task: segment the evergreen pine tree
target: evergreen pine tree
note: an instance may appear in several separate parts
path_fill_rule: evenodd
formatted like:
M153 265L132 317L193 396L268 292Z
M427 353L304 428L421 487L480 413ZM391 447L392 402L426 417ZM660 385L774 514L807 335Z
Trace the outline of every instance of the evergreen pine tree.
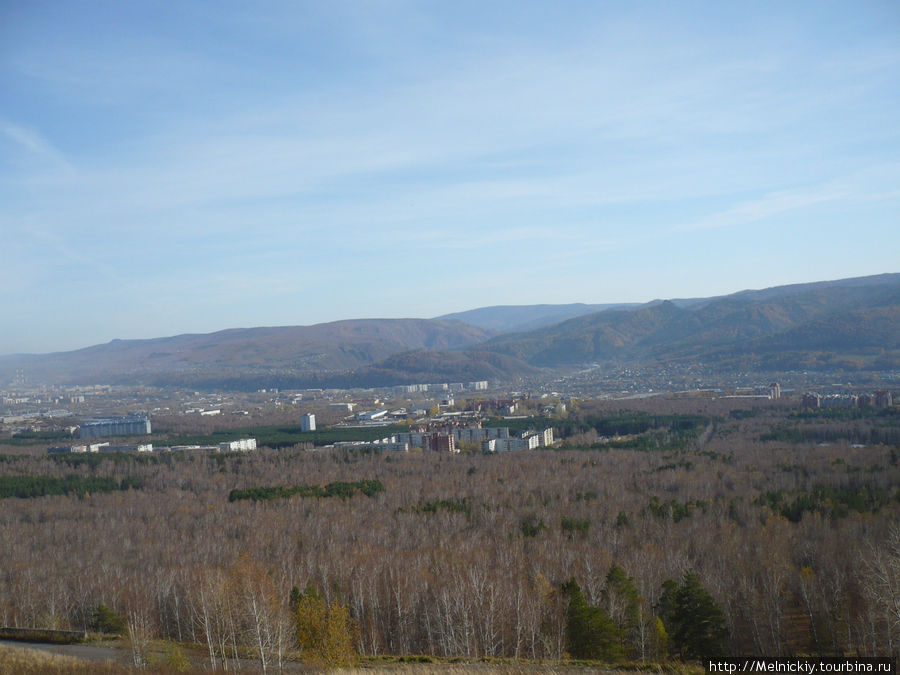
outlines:
M633 579L627 575L622 567L615 565L610 568L606 578L606 586L603 593L604 600L608 614L621 631L624 642L630 657L641 656L638 643L642 617L641 607L642 599L634 584Z
M669 579L663 585L663 591L657 609L669 636L672 650L685 660L703 660L724 655L728 636L725 620L722 611L694 573L686 572L679 585Z
M562 585L562 590L568 599L567 624L569 653L573 658L617 661L625 657L622 642L623 633L603 609L589 605L585 599L580 587L574 578Z
M92 614L91 627L94 630L101 633L116 634L123 634L126 628L124 619L110 608L101 602L94 610Z

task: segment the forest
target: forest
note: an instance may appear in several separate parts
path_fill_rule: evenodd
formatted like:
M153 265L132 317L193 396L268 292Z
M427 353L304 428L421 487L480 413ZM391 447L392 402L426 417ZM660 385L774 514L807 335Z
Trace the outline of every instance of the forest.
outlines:
M612 663L691 661L722 655L899 656L900 650L900 456L896 442L900 419L894 410L850 415L803 411L789 402L659 399L632 402L584 401L563 420L545 420L563 442L556 448L493 455L381 452L287 446L243 454L195 452L147 456L5 454L0 459L0 625L14 627L120 632L130 640L137 664L153 639L201 647L209 668L228 668L246 657L271 670L293 657L324 665L387 655L550 660L589 659Z

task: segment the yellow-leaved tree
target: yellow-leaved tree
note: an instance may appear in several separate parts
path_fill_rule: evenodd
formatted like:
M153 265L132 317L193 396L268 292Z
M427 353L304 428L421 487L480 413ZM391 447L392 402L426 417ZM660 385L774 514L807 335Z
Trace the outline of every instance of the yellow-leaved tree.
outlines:
M354 645L357 627L347 608L335 599L329 605L321 596L310 580L304 592L300 593L296 588L292 592L292 598L294 602L297 637L305 661L321 667L349 666L355 662L357 655Z

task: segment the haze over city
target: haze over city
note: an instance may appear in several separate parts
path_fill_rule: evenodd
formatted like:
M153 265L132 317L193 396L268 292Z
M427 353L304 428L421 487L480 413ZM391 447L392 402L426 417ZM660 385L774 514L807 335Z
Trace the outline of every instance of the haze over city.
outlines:
M0 280L3 290L0 354L73 349L118 338L142 338L245 326L306 324L359 317L429 317L494 304L641 302L657 298L709 296L784 284L894 272L900 247L900 4L887 2L714 3L476 2L183 3L23 2L0 5Z

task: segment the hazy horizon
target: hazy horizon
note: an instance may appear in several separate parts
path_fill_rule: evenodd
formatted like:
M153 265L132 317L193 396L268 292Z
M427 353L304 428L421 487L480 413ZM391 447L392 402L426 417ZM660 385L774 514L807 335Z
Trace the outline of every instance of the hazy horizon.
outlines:
M106 342L257 326L306 325L355 318L431 317L493 305L644 302L661 298L705 297L774 286L882 274L895 268L900 242L900 4L886 1L865 3L565 3L281 3L190 2L167 5L104 3L8 3L0 7L0 280L3 290L0 355L65 351Z
M586 305L619 305L632 304L641 305L659 301L680 300L692 299L685 296L663 296L636 301L619 301L599 303L595 302L537 303L514 305L498 305L475 307L428 316L373 316L343 317L310 323L292 323L257 325L234 325L224 326L205 331L183 331L162 335L139 335L128 337L114 336L96 343L78 345L70 348L45 352L0 353L0 358L33 355L37 356L49 353L75 351L120 340L151 340L162 339L184 335L201 335L233 330L241 330L261 328L303 327L345 321L390 320L417 319L422 320L439 319L446 315L456 314L494 307L534 307L543 304L549 306ZM754 289L740 289L720 294L726 296L747 291L756 291L774 288L772 285ZM800 285L833 282L839 279L818 279L800 283ZM876 277L900 273L884 272L866 276ZM695 298L720 297L716 296L694 296Z

